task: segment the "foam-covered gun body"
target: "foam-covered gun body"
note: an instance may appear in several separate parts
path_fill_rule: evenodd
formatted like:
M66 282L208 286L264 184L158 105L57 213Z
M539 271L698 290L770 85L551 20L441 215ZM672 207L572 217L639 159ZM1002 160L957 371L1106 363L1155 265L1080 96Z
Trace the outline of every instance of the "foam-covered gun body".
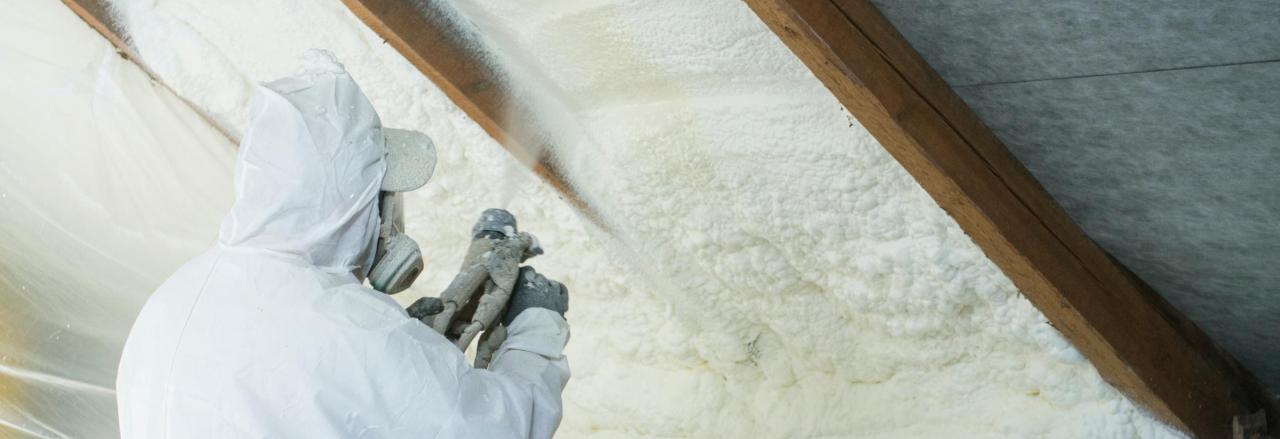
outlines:
M489 252L481 256L489 279L484 284L484 291L478 298L477 306L471 316L461 314L454 320L470 322L454 343L461 349L465 349L481 331L492 329L497 326L510 298L518 275L520 263L533 255L529 252L535 240L530 234L521 232L502 240L493 243Z
M470 316L456 316L474 297L481 293L490 275L486 260L492 253L493 247L502 240L481 237L472 240L459 273L441 294L440 299L443 309L437 314L431 317L429 325L438 332L447 335L450 325L459 317L466 317L466 321L470 321Z

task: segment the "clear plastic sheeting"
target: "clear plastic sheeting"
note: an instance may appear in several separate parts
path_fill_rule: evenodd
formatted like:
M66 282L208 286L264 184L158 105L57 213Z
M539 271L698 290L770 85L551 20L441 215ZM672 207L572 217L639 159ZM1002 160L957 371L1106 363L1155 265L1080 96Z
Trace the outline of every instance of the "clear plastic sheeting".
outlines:
M114 386L116 366L125 337L143 301L175 268L213 242L220 219L231 203L233 145L179 99L152 81L137 66L121 58L107 42L58 1L0 0L0 113L0 437L96 438L117 436Z

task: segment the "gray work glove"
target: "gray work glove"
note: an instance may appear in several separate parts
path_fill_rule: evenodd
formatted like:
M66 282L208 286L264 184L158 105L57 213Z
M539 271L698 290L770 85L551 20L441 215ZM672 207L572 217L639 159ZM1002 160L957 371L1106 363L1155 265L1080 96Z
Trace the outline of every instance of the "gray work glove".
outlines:
M517 316L522 312L530 308L542 308L549 309L558 313L563 317L568 308L568 291L564 285L556 281L548 279L535 271L532 267L526 266L520 268L519 274L506 312L503 318L504 325L510 326Z

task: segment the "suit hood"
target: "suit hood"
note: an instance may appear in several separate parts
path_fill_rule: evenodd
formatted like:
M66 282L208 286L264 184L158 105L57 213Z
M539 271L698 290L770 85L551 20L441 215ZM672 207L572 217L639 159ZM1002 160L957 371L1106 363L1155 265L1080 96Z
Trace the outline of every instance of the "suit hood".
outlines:
M344 68L327 52L313 51L306 54L304 69L297 75L258 85L251 100L249 124L241 143L235 167L235 203L220 227L219 242L228 246L259 249L296 255L330 273L366 272L371 262L379 224L377 200L386 167L384 142L379 119L371 104Z

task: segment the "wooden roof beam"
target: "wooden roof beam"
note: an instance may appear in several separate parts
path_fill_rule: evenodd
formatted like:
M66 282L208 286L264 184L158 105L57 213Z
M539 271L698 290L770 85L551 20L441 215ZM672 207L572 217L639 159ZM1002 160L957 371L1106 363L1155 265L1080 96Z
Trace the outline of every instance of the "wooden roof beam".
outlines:
M537 112L511 88L512 75L494 62L489 48L484 47L474 29L459 21L454 11L447 11L437 2L412 2L408 0L342 0L348 8L435 84L476 123L520 161L529 165L537 175L552 186L573 206L595 224L606 229L599 215L582 199L560 171L549 153L553 146L544 143L555 138L541 129Z
M1276 404L1251 375L1211 342L1207 336L1089 238L943 80L868 0L745 0L753 10L811 70L837 98L952 217L1046 317L1094 364L1106 381L1168 424L1203 438L1231 438L1233 418L1265 410L1274 427Z
M62 2L111 43L119 53L136 62L137 58L136 53L128 46L123 38L124 34L110 14L105 0L62 0Z

